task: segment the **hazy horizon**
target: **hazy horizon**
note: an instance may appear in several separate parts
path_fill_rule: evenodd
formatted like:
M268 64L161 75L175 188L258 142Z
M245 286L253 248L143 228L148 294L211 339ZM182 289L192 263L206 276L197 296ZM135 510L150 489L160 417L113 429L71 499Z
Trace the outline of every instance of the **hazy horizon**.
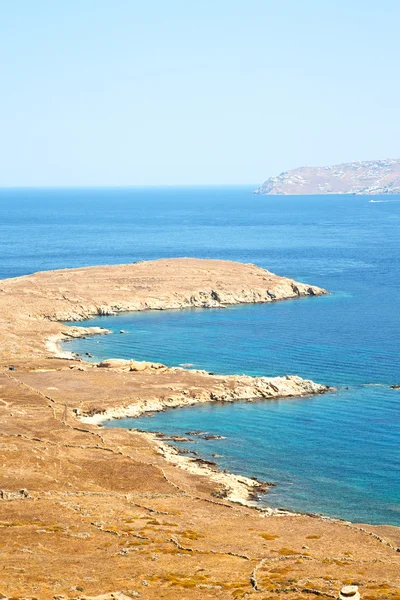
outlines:
M230 187L252 187L256 190L268 177L258 182L252 182L232 183L228 182L212 183L205 182L197 183L170 183L166 184L160 183L134 184L96 184L86 183L78 185L70 184L51 184L33 185L29 184L11 185L0 185L0 189L6 190L19 189L109 189L132 189L155 188L195 188L202 187L207 188ZM363 162L385 160L400 160L392 157L380 158L373 159L367 159ZM342 163L335 165L299 165L299 168L304 167L312 167L337 166ZM361 162L355 160L347 162ZM274 174L268 176L273 178ZM279 172L274 175L279 175Z
M0 187L157 187L213 185L259 185L270 176L305 165L319 166L399 156L400 124L396 116L400 98L400 83L395 76L400 56L397 31L400 14L400 4L395 0L322 3L317 0L275 2L271 0L220 0L191 4L182 0L138 2L94 0L53 3L49 0L23 1L2 6L0 25L1 78L0 113L1 126L0 161Z

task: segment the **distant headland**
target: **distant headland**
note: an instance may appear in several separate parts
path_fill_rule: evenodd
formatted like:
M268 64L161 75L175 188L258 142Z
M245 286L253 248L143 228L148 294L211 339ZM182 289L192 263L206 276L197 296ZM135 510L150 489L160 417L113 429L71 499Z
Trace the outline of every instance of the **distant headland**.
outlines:
M384 159L382 160L353 162L323 167L314 167L306 166L286 171L275 177L271 177L263 183L255 193L262 195L297 195L320 194L344 194L367 195L400 194L400 159Z

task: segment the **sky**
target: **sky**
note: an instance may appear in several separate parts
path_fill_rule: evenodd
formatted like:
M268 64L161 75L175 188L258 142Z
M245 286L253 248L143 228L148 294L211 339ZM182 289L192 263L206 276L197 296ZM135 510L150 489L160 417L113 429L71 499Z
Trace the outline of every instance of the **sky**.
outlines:
M400 43L399 38L400 2L396 0L73 0L0 0L0 186L92 186L256 184L285 170L299 166L334 164L348 161L400 157Z

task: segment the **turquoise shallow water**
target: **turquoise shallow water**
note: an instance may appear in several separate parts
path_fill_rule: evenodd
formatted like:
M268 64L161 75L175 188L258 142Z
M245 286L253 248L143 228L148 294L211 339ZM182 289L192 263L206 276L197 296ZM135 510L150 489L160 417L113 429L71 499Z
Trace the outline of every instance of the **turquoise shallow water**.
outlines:
M328 514L358 521L400 524L400 392L389 389L389 384L400 383L399 299L400 295L400 198L385 197L381 203L368 203L369 198L349 197L256 197L250 187L234 188L207 188L104 190L0 190L0 277L16 276L43 269L125 262L168 256L193 256L223 258L256 263L275 272L329 288L332 296L229 309L131 314L93 320L96 324L130 332L73 342L69 349L103 358L113 356L155 360L171 364L191 363L214 372L265 375L294 373L339 387L335 394L300 400L207 406L171 411L133 421L115 422L108 424L177 433L198 429L227 436L225 440L199 440L187 445L205 456L218 455L217 462L224 468L274 481L278 484L264 499L268 504Z
M238 473L244 473L278 483L263 500L270 505L304 511L319 512L355 521L400 524L400 392L390 389L389 384L398 380L398 357L395 353L396 340L387 340L388 355L382 351L383 337L374 338L367 344L360 344L350 331L342 338L338 337L336 327L327 324L344 311L353 298L339 293L328 298L297 300L267 305L240 306L226 309L153 312L99 318L87 323L108 327L115 331L114 335L75 341L67 345L69 349L94 353L94 358L119 357L137 357L165 362L170 365L192 362L198 367L221 373L245 373L255 375L294 373L337 386L335 393L308 399L204 406L169 411L139 418L110 421L105 426L135 428L184 435L189 431L197 430L225 436L225 440L206 440L196 437L194 442L182 445L216 461L222 467ZM318 333L325 322L324 335ZM120 335L120 328L129 332Z
M388 523L400 525L399 480L399 401L393 403L393 392L386 389L375 391L357 388L347 393L341 392L318 398L284 401L247 403L179 409L136 420L126 419L121 422L110 422L107 426L137 427L151 431L157 430L180 435L196 430L227 436L225 440L199 440L181 445L195 451L233 472L249 474L278 484L261 500L268 505L309 512L318 512L358 522ZM366 409L365 402L372 404Z

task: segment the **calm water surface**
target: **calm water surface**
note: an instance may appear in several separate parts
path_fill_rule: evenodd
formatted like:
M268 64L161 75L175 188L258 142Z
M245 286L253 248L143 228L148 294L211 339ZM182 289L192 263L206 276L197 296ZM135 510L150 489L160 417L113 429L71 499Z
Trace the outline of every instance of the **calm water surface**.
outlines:
M0 278L22 275L39 270L98 264L110 264L173 256L192 256L222 258L256 263L275 272L330 289L332 296L266 305L235 307L223 310L200 310L153 312L96 319L91 323L111 328L115 335L71 342L67 347L80 353L89 352L96 358L121 357L155 360L171 365L190 363L213 372L270 375L293 373L339 387L336 393L310 399L208 406L175 410L136 420L116 421L108 426L126 426L181 434L194 429L225 435L226 440L199 440L185 445L208 457L216 453L218 463L224 468L274 481L278 484L263 500L271 505L318 512L358 521L400 524L400 393L388 387L400 381L399 303L400 285L400 197L382 197L382 202L370 203L366 197L256 197L249 186L229 188L205 188L106 190L1 190L0 195ZM120 328L129 331L125 336L118 333Z

